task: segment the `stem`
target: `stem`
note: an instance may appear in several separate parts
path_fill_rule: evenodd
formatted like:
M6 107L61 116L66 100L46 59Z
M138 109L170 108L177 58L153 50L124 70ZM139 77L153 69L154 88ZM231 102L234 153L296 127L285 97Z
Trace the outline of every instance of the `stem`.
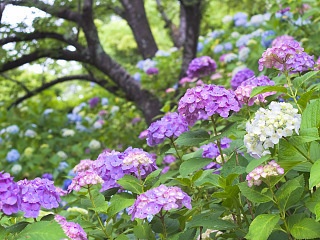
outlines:
M165 224L164 219L165 214L162 214L162 209L160 212L160 219L162 224L163 230L163 239L167 239L167 233Z
M224 158L221 146L220 139L217 139L217 144L220 154L222 160L222 164L220 165L223 165L225 161L224 162ZM214 132L215 136L219 135L217 133L216 127L216 123L215 120L213 116L211 116L211 118L213 125Z
M178 151L176 144L174 142L173 138L170 138L170 140L176 152L177 156L180 160L181 162L182 160L182 159Z
M102 222L98 213L94 210L96 216L98 220L99 224L101 227L101 229L104 233L108 240L109 239L110 239ZM94 208L96 208L96 206L91 193L90 189L90 185L88 185L88 191L90 199L91 202Z
M296 99L297 93L297 91L293 92L291 79L290 78L287 71L285 71L286 80L287 80L288 87L291 93L292 94L288 96L292 97L298 109L299 113L302 113L302 111Z

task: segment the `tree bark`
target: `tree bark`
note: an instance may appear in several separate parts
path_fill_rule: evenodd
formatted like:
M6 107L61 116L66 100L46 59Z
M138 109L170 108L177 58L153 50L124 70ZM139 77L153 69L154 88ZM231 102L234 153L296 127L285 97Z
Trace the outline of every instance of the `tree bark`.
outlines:
M179 78L181 79L182 77L186 76L186 72L188 68L188 66L191 61L191 60L195 58L197 53L197 47L200 29L201 15L201 1L198 1L198 2L191 5L187 4L186 4L181 0L181 5L184 10L185 14L185 20L186 24L185 31L185 39L183 47L183 60L180 74Z
M124 10L123 16L129 25L131 29L138 47L139 51L144 59L148 58L152 58L158 50L158 48L152 33L146 14L143 0L120 0Z

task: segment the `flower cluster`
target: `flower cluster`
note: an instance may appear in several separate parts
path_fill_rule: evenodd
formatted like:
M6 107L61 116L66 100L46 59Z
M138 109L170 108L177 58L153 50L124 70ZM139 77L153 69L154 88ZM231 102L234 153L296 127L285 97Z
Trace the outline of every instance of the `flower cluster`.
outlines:
M6 158L8 162L14 162L18 161L20 157L20 153L17 151L19 150L13 149L11 150L7 153L7 154Z
M269 148L272 147L279 142L280 138L292 135L294 130L298 135L298 131L300 127L301 119L301 115L297 114L298 110L294 108L290 103L284 103L272 102L268 107L269 109L260 108L256 113L253 119L249 122L247 122L246 127L247 134L244 137L244 143L247 149L247 151L251 156L256 157L260 157L265 155L270 154Z
M240 108L237 100L233 91L228 90L221 86L212 85L208 85L204 84L205 85L195 87L195 88L188 89L184 96L180 100L178 106L178 111L181 115L185 117L189 125L194 125L196 121L201 119L206 120L214 114L218 114L222 117L227 118L231 111L239 112Z
M272 30L268 30L268 31L263 32L261 36L261 43L260 41L261 45L265 48L268 48L272 43L274 41L274 37L276 33Z
M10 215L19 211L20 206L21 202L21 198L20 189L16 182L13 181L13 177L11 177L9 173L6 173L0 172L0 210L4 212L6 215Z
M59 215L55 215L55 221L59 223L63 230L66 235L67 236L72 240L87 240L87 235L80 225L77 223L72 222L68 222L65 217Z
M176 161L176 157L173 155L166 155L165 157L164 155L163 161L164 167L161 173L163 173L163 174L169 171L170 168L173 162L174 163Z
M151 123L151 124L148 129L148 132L147 143L149 146L153 146L157 145L161 143L166 139L164 138L175 138L179 136L184 132L188 131L188 123L184 118L184 117L175 112L166 115L159 120L155 122Z
M271 48L269 48L262 54L262 58L259 59L259 70L262 71L264 67L267 68L273 68L277 69L281 71L298 72L306 71L314 66L315 62L314 63L313 57L304 52L304 48L302 48L298 42L294 40L286 40L281 42L280 42Z
M192 208L191 203L191 198L184 192L180 188L176 187L168 187L164 185L160 185L160 186L153 189L149 190L142 194L138 196L135 202L129 209L128 214L132 215L132 220L136 219L134 218L144 219L148 217L148 215L153 215L157 214L162 210L168 211L172 209L178 209L184 206L190 209Z
M246 180L248 181L248 186L251 187L254 185L259 186L262 182L262 180L268 178L266 177L276 176L284 174L284 169L279 166L274 160L271 160L267 165L263 166L259 166L257 167L246 176Z
M275 84L273 80L272 82L267 76L261 76L257 77L253 77L241 83L241 84L235 91L236 96L238 100L241 104L246 104L251 107L254 103L265 102L265 98L271 95L275 94L275 92L268 92L260 94L257 95L251 98L250 97L252 90L253 89L258 86L272 86Z
M241 83L250 78L254 76L256 74L251 69L247 68L242 68L244 69L241 69L237 72L234 75L231 80L231 86L233 90L237 89L237 87L241 85Z
M47 179L36 178L33 180L21 180L17 182L21 190L21 204L20 209L25 213L24 216L26 217L30 217L34 218L38 217L39 213L41 207L48 209L58 208L60 200L60 196L56 188L53 184L53 182Z
M89 185L103 184L103 181L101 177L94 171L90 169L89 170L81 171L73 178L71 183L68 187L68 191L71 192L72 190L76 191L80 191L81 187L83 187Z
M294 37L287 35L282 35L277 37L272 41L271 46L273 47L281 44L286 41L293 41L295 40Z
M143 178L145 177L157 168L155 162L155 158L146 152L141 149L129 147L123 153L115 151L109 152L105 151L99 155L97 160L92 163L92 169L102 178L104 182L103 181L101 192L115 187L119 187L117 181L121 178L126 174L133 175L139 178Z
M191 61L188 68L187 73L188 77L193 78L199 78L211 74L216 71L217 66L215 61L208 56L201 56L203 57L196 58Z
M92 165L94 161L89 159L83 159L85 160L81 160L79 164L76 165L73 169L74 172L76 173L85 171L91 169Z

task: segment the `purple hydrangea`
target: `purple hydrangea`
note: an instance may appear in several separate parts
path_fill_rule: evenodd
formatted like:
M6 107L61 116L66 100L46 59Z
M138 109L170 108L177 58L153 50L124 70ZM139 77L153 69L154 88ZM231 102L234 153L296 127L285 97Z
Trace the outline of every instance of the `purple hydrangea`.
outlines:
M211 143L204 145L199 148L203 148L202 157L207 158L215 158L220 155L220 153L218 147L215 143Z
M239 12L235 14L233 18L235 26L245 26L247 22L247 17L249 16L245 13L243 12Z
M94 97L89 100L89 104L90 108L94 108L95 107L99 104L100 100L100 98L98 97Z
M58 208L60 200L60 196L56 189L57 188L53 185L53 181L46 179L36 178L33 180L26 180L28 179L18 181L18 185L20 186L21 192L21 210L25 213L24 216L27 217L34 218L38 217L39 213L41 207L48 209Z
M102 184L103 182L102 178L94 171L90 169L90 170L81 171L73 178L71 183L68 187L68 191L71 192L72 190L76 191L80 191L81 188L85 186L90 185Z
M52 181L53 179L53 175L49 173L44 173L42 176L42 178L44 178Z
M17 183L13 181L13 177L11 177L9 173L5 173L1 171L0 174L0 210L7 215L10 215L19 211L21 202L21 198L20 189Z
M244 81L254 76L256 74L252 70L248 68L245 68L240 70L232 77L231 82L231 86L233 90L237 89L238 86Z
M262 58L259 59L259 70L262 71L264 67L267 68L273 68L277 69L281 71L298 72L306 71L314 66L315 62L314 63L313 57L304 52L304 50L297 41L293 40L288 40L280 43L276 45L271 48L269 48L262 54Z
M241 84L235 91L236 96L238 100L241 104L248 104L246 105L251 106L255 103L266 102L265 98L276 93L277 92L268 92L256 95L257 96L251 97L250 96L252 91L255 87L262 86L272 86L275 84L273 80L272 82L267 76L261 76L257 77L253 77L241 83Z
M203 57L196 58L191 61L188 68L187 73L188 77L191 78L199 78L211 74L216 71L217 66L215 61L208 56L201 56Z
M203 84L205 85L195 87L195 88L188 89L184 96L179 100L178 108L179 114L185 117L189 125L194 125L196 121L201 119L206 120L213 115L216 114L220 115L222 117L226 118L230 115L230 111L234 111L238 112L240 109L238 101L236 99L234 92L230 90L228 90L221 86L212 85L214 84L209 85Z
M289 41L287 40L291 41L295 40L294 37L287 35L282 35L277 37L272 41L272 45L271 46L273 47L282 43L285 41Z
M168 187L164 185L159 185L161 186L151 189L140 195L138 197L133 205L129 209L128 214L132 215L131 219L134 220L135 218L144 219L148 217L149 215L153 215L157 214L162 210L168 211L172 209L178 209L184 206L189 209L192 209L191 202L191 198L184 192L178 187Z
M159 120L155 122L151 123L151 124L148 129L147 143L149 146L153 146L157 145L161 143L166 139L164 138L175 138L179 136L184 132L188 131L188 123L184 117L175 112L166 115Z
M60 224L65 234L72 240L87 240L87 235L83 229L78 223L72 222L68 222L65 217L58 215L56 215L54 219Z
M146 74L151 75L157 75L159 73L159 69L155 67L151 67L146 70Z
M164 156L163 161L163 163L168 164L170 164L176 161L176 157L175 156L170 154L171 155L168 155Z

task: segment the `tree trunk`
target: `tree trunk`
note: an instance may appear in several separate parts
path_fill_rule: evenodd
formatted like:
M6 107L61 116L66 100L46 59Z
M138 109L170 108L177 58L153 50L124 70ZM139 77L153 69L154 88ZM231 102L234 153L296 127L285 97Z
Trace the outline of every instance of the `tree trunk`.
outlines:
M201 15L200 1L192 5L188 5L181 1L181 4L185 12L185 19L186 23L185 34L185 39L183 49L183 60L180 75L179 77L180 79L186 75L186 72L188 68L188 66L192 59L196 58L198 40L199 36L200 29Z
M125 11L123 15L130 27L132 31L140 52L144 59L148 58L152 58L158 50L158 48L152 33L146 14L143 0L121 0L122 5Z

